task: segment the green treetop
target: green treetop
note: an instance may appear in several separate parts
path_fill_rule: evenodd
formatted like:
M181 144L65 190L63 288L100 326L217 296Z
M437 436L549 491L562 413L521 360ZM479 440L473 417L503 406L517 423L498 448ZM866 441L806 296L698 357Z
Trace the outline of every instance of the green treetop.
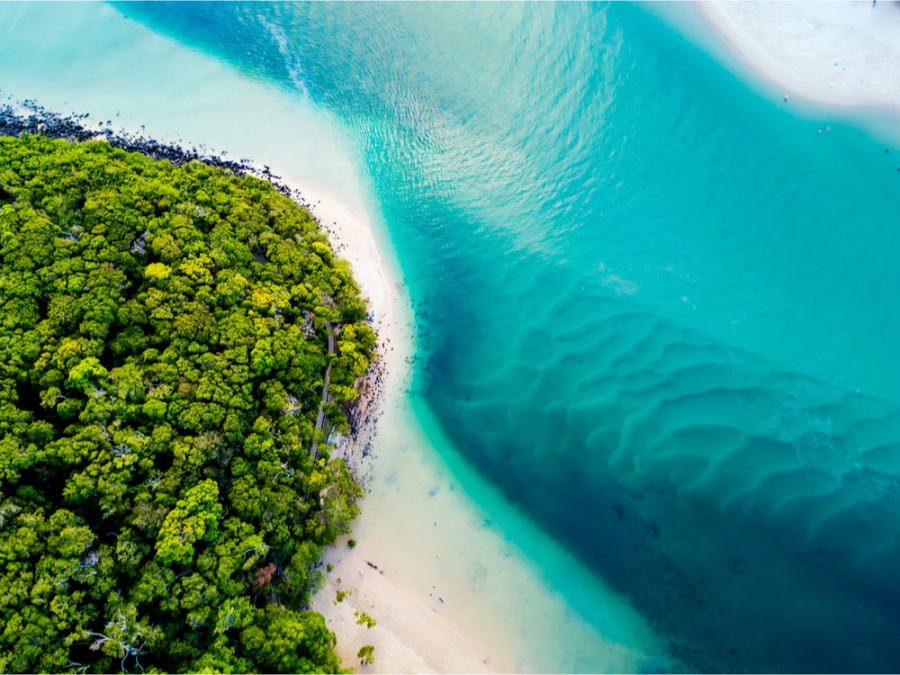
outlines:
M356 398L354 384L372 359L376 336L363 322L366 308L346 263L335 257L310 215L267 183L195 162L179 168L97 142L74 144L33 136L0 139L0 671L13 672L195 671L200 672L332 672L339 668L333 637L319 615L304 610L321 577L315 567L322 552L356 515L359 492L342 461L330 459L324 444L316 424L328 372L328 425L347 428L340 403Z

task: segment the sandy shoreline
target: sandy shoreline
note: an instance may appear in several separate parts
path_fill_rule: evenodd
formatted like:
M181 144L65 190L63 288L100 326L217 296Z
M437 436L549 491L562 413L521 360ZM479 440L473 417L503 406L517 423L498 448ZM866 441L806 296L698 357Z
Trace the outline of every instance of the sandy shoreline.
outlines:
M414 353L414 324L411 307L403 292L403 286L397 275L392 272L377 243L370 223L333 197L301 190L299 180L289 180L288 185L303 197L305 204L328 235L333 248L339 256L348 262L373 315L373 327L378 335L377 360L373 362L366 377L359 384L360 399L357 406L359 412L369 418L369 422L359 424L353 435L334 439L332 455L343 457L359 478L367 475L371 458L367 451L376 430L375 421L390 399L402 393L408 385L411 375L410 361Z
M313 608L323 614L329 627L338 636L338 651L345 666L353 666L360 672L385 673L468 672L476 673L493 672L485 662L485 657L464 633L420 599L415 590L395 574L387 574L368 559L364 545L349 549L347 542L352 533L326 552L323 563L334 567L326 576L325 587L313 598ZM332 197L318 195L305 190L301 193L313 214L328 233L334 248L349 263L374 316L374 327L378 335L379 362L362 384L365 414L371 419L352 436L337 439L332 455L345 458L364 484L370 475L375 456L367 453L379 431L377 420L406 392L412 373L411 364L414 353L414 325L412 310L401 283L380 251L371 224ZM374 645L375 662L369 666L363 666L355 654L362 645ZM375 628L358 625L354 612L367 612L377 620ZM339 604L335 599L338 591L352 591ZM288 186L300 186L296 179L287 179ZM365 500L360 504L365 515Z
M750 69L784 91L782 96L803 98L816 103L845 107L871 107L888 109L894 113L900 113L900 2L884 0L869 1L817 2L804 1L762 2L741 0L722 2L698 2L697 6L709 24Z

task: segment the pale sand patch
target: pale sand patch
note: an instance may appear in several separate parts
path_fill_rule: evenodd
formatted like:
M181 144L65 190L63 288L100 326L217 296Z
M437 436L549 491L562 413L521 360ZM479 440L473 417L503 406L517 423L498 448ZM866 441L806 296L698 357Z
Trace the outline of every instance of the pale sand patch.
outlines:
M709 22L741 56L748 66L784 89L783 95L801 97L815 102L844 106L875 106L900 111L900 3L879 0L874 4L865 0L840 2L757 2L751 1L699 2L698 6Z
M362 550L347 548L346 537L327 552L324 561L335 565L333 571L328 574L325 588L316 595L313 608L325 616L328 626L338 637L338 650L344 666L353 666L357 671L375 673L481 673L496 672L480 656L476 647L450 622L417 596L413 590L401 580L370 567ZM364 645L373 645L375 661L371 666L363 666L356 656L357 649ZM372 629L358 624L356 612L366 612L378 622ZM338 590L351 591L350 595L338 603L335 598ZM502 669L511 672L511 666Z
M326 576L326 585L313 599L313 608L324 615L329 628L338 635L338 650L344 665L374 673L491 672L477 650L459 630L425 603L398 576L371 567L364 558L363 546L353 549L347 547L347 536L326 552L323 562L335 566ZM381 254L370 224L332 196L321 196L304 190L303 195L312 213L328 231L333 245L341 257L348 261L374 316L374 326L377 333L381 379L375 388L369 410L373 418L378 416L404 392L409 383L414 345L412 310L402 285ZM370 443L375 427L373 422L353 437L336 439L334 456L343 456L362 479L369 474L374 455L362 457L362 449ZM356 656L357 649L366 644L375 646L375 663L364 668ZM358 625L354 612L366 612L377 620L377 627L373 629ZM351 590L351 594L341 603L334 601L338 590Z

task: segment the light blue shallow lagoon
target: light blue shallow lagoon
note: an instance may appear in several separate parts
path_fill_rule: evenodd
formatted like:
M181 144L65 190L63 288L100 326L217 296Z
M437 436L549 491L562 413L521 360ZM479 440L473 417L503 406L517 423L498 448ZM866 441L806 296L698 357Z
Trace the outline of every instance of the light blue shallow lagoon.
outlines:
M119 11L331 112L349 133L362 158L413 298L420 337L412 398L439 424L456 452L525 514L645 613L687 669L712 671L900 671L900 198L896 147L835 113L820 119L755 90L644 7L631 4L442 4L122 3Z

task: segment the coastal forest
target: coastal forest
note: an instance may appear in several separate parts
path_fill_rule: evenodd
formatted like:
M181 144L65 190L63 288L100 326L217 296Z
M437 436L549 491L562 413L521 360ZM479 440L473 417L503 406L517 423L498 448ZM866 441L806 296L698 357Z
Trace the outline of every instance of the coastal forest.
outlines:
M348 430L343 408L358 395L354 386L374 357L375 335L365 322L367 309L347 263L337 258L310 214L266 181L195 161L179 167L97 141L75 143L36 136L0 140L0 672L334 672L340 669L334 638L321 615L307 609L320 580L319 557L357 514L360 491L342 460L330 457L326 440L332 429Z

